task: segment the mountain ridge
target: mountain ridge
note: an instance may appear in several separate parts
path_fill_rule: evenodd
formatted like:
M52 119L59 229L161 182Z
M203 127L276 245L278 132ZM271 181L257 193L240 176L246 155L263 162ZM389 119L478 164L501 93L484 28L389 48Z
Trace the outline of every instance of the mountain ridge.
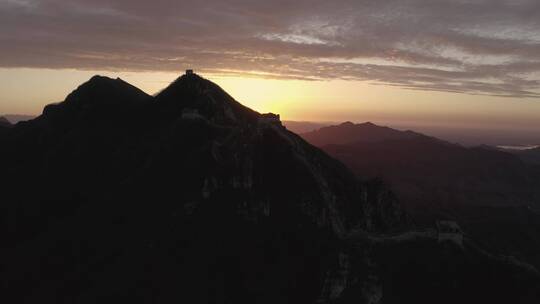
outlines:
M375 195L365 196L367 189L341 164L288 131L272 118L243 107L216 85L194 76L183 77L156 97L149 97L119 80L95 77L70 94L64 102L46 107L42 115L33 120L20 123L0 138L0 143L8 149L0 151L0 161L5 172L0 181L6 188L1 224L10 237L3 246L2 259L11 261L10 265L3 265L6 275L2 286L11 286L9 293L25 292L29 303L39 299L57 299L49 291L76 292L73 302L85 300L84 289L91 288L90 295L122 293L124 300L133 284L142 279L149 297L154 284L182 286L183 294L167 287L158 299L190 299L204 304L220 294L202 292L208 288L223 288L225 282L204 277L215 273L246 278L230 280L226 295L240 302L253 302L259 289L271 303L295 298L297 303L308 303L325 296L318 287L346 248L340 241L352 227L366 231L392 229L405 225L394 201L387 200L385 205L377 204ZM83 280L78 273L85 264L100 265L103 271L90 271ZM141 264L152 264L155 272L154 281L144 281L146 276ZM246 279L276 269L283 275L256 280ZM40 269L37 282L21 277L21 273L34 271L38 264ZM55 256L66 261L55 268ZM78 278L69 285L61 278ZM101 259L111 255L116 257L105 263ZM328 289L338 283L327 282ZM274 292L275 288L284 288L284 292ZM269 258L276 262L268 263L261 262ZM182 261L191 260L194 268ZM209 270L199 273L197 267Z
M309 132L300 134L301 136L311 143L317 146L332 144L346 144L354 142L377 142L385 140L402 139L421 137L428 137L424 135L409 130L405 131L400 131L392 129L388 127L381 127L369 122L358 124L356 124L349 121L338 125L325 127Z
M0 252L3 272L1 283L4 298L18 299L22 302L88 303L106 299L114 302L265 303L368 303L384 299L417 298L416 303L432 303L439 298L435 292L422 296L421 288L411 294L401 278L395 282L391 279L401 266L395 259L393 241L381 241L381 235L406 231L413 228L408 217L401 209L395 196L384 184L377 181L361 182L343 164L284 128L276 115L258 113L241 105L218 86L195 75L185 75L155 97L145 95L117 80L93 78L67 97L65 102L50 106L36 119L18 124L0 136L0 164L5 172L0 177L4 189L0 223L7 236ZM470 281L486 282L475 287L478 296L504 302L523 290L534 290L540 277L526 268L483 257L475 258L478 251L465 242L465 247L450 243L439 244L435 236L427 240L399 242L409 250L404 259L424 259L433 253L423 250L426 246L442 256L448 255L456 268L434 276L432 271L447 263L446 259L432 259L422 268L408 273L410 281L421 279L436 283L436 290L449 291L446 280L464 280L464 285L447 298L449 302L469 298ZM493 288L494 296L484 294Z

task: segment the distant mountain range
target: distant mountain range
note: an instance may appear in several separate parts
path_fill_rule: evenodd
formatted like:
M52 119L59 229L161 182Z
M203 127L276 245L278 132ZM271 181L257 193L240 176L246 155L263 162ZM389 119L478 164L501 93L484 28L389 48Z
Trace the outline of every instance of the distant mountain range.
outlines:
M526 149L500 149L503 151L513 154L517 156L525 162L528 163L536 165L540 165L540 146L536 148Z
M10 121L4 117L0 117L0 127L10 127L11 125Z
M295 133L299 134L308 132L322 128L333 124L331 123L318 122L302 121L297 121L285 120L284 119L283 124L289 130Z
M12 124L15 124L21 121L27 121L35 118L37 116L29 115L25 115L11 114L7 114L2 116Z
M533 127L525 129L513 129L500 126L481 127L452 125L442 126L435 123L429 123L419 124L396 121L390 122L377 122L373 124L382 125L391 125L393 129L402 130L413 130L418 133L422 133L453 143L458 143L467 147L473 147L483 145L497 146L500 145L518 145L528 143L540 142L540 135ZM307 133L325 127L339 125L339 122L319 122L297 121L286 121L282 122L290 130L298 134Z
M2 194L0 222L4 237L0 248L1 300L6 303L89 303L104 302L127 303L438 303L537 303L540 298L540 275L536 269L513 258L488 253L467 236L463 241L443 240L435 230L417 229L403 211L394 193L378 180L361 181L341 163L283 127L278 115L258 113L240 104L215 84L193 73L185 73L156 96L150 96L122 80L96 76L73 91L63 102L47 106L39 117L0 132L0 158ZM413 133L406 133L406 140L433 141ZM394 135L378 134L390 141L401 141Z
M410 131L400 131L385 127L378 126L370 122L359 124L355 124L351 122L346 122L339 125L325 127L306 133L301 133L302 137L314 145L318 146L347 144L354 143L376 143L384 141L403 140L415 139L425 137L424 135Z
M457 220L470 233L486 243L491 249L522 257L540 266L540 217L536 210L540 210L540 167L531 166L513 155L491 147L468 148L410 131L400 131L368 123L356 124L348 123L323 128L301 135L308 141L320 147L332 156L342 161L362 179L380 178L391 184L406 209L419 224L428 225L434 221L443 218Z

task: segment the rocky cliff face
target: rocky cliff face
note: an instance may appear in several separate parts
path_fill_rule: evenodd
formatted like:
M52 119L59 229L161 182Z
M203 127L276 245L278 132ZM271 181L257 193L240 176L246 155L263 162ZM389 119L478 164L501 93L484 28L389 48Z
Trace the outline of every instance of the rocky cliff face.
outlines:
M352 241L351 234L367 235L399 231L409 225L391 193L378 183L360 183L343 165L287 130L270 115L264 116L241 105L216 85L196 75L184 75L154 98L120 80L95 77L72 93L64 102L47 107L36 120L20 123L1 138L0 164L7 174L0 176L4 189L0 223L7 236L1 250L3 296L23 302L85 303L106 301L127 302L251 303L327 303L353 300L359 302L378 303L384 300L383 279L379 274L370 241Z

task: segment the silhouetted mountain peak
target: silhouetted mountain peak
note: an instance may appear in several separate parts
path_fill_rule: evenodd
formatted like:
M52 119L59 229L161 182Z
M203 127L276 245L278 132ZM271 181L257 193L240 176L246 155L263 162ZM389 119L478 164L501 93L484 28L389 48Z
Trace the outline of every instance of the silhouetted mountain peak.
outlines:
M216 89L217 85L216 85L210 81L205 79L197 74L193 73L191 74L184 74L180 76L174 81L171 83L156 96L158 98L172 97L179 94L188 92L193 93L201 93L207 90Z
M140 101L149 97L146 93L141 90L118 78L114 79L107 77L97 75L81 85L66 98L66 103L82 106L87 106L99 104L120 104Z
M255 122L260 116L260 114L244 106L237 101L216 84L194 73L186 73L178 78L156 96L156 101L164 110L164 115L173 115L178 116L194 114L206 119L222 123L248 121Z
M56 104L51 104L45 107L43 113L45 118L64 121L74 121L83 117L98 117L119 115L126 112L135 107L139 107L144 104L150 101L151 96L119 78L114 79L107 77L96 75L69 94L63 102Z

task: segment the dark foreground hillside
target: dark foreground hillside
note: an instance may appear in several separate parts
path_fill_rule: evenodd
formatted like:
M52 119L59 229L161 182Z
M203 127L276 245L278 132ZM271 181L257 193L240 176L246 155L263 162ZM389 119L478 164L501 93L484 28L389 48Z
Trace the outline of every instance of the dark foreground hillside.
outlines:
M375 182L361 183L340 163L285 129L275 115L262 115L241 105L216 85L194 74L181 77L154 98L123 81L96 76L69 95L64 102L48 106L38 118L0 132L0 182L3 187L0 215L4 239L1 250L0 298L4 303L134 303L445 303L477 303L479 299L492 303L538 303L539 274L528 265L485 253L467 239L462 243L438 242L436 235L408 238L414 229L392 193L383 184Z

